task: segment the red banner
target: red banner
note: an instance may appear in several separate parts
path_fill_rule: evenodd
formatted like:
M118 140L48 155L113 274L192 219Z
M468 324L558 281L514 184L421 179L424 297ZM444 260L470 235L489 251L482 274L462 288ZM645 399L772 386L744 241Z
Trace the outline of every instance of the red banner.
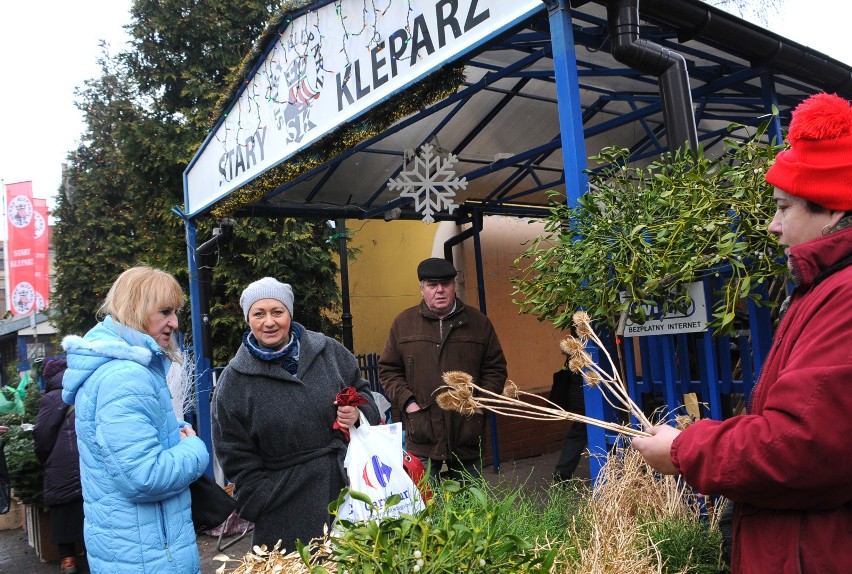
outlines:
M33 224L35 211L32 199L32 181L6 185L7 239L7 259L8 271L6 275L6 288L8 308L16 315L25 314L35 310L37 302L36 283L35 233Z
M50 286L49 281L49 265L48 261L49 241L48 214L47 200L38 198L33 198L34 212L33 224L34 240L35 275L36 307L39 312L49 307Z

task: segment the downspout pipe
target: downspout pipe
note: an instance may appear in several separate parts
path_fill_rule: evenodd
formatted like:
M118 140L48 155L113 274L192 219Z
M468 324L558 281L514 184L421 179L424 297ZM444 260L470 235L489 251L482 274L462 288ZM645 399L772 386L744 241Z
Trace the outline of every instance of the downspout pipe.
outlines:
M608 25L611 42L611 53L616 60L642 73L657 76L659 79L662 107L669 151L674 152L686 145L693 151L698 150L698 140L686 63L682 55L639 37L639 0L611 0L606 2Z
M199 305L201 313L202 341L202 353L207 360L212 359L212 342L210 330L209 307L210 292L209 287L211 279L209 260L211 255L219 251L220 245L232 237L235 222L229 218L220 222L219 227L214 228L212 238L196 248L196 253L198 264L198 279Z

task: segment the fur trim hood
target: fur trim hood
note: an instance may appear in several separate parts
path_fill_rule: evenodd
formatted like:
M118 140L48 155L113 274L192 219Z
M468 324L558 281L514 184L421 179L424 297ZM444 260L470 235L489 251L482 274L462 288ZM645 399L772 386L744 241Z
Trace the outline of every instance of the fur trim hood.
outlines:
M104 320L93 328L83 337L72 335L66 336L62 342L62 347L67 353L68 368L63 378L63 400L69 404L74 404L74 398L81 385L101 366L113 360L127 360L146 367L157 368L156 361L164 376L171 364L153 338L146 334L117 323L108 315Z

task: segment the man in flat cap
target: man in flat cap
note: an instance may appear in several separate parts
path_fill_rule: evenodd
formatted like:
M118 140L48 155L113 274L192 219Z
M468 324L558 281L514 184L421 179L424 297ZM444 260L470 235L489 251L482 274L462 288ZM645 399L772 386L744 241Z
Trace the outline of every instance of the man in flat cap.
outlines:
M462 371L471 375L477 385L500 394L507 377L506 360L492 323L484 314L466 305L456 297L456 270L451 262L440 258L429 258L419 264L417 270L423 299L420 304L403 311L395 318L384 350L378 363L380 380L392 404L400 413L406 432L406 449L421 460L428 469L432 479L438 478L443 464L448 468L447 478L460 479L468 474L474 477L481 476L483 439L485 434L485 416L483 412L467 416L441 409L435 402L435 390L443 385L442 376L445 371Z

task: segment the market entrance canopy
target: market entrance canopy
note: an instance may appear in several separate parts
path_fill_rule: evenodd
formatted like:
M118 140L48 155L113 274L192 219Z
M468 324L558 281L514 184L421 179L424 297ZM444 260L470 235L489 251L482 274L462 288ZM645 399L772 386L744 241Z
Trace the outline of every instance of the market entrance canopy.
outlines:
M612 52L616 13L636 14L634 32L640 43L683 56L688 75L689 115L694 115L698 142L710 156L731 136L731 122L751 127L768 118L775 107L781 114L770 132L779 135L791 109L810 94L827 90L852 100L852 67L696 0L314 0L292 0L275 15L214 113L216 124L184 173L185 209L189 261L199 434L210 447L209 409L212 386L211 363L203 345L205 329L197 256L215 248L223 233L196 248L196 222L205 217L237 216L420 219L415 200L394 188L424 150L452 164L455 177L467 183L453 198L461 208L435 216L461 223L481 221L485 214L542 215L551 189L573 198L587 191L581 176L587 157L610 145L629 149L631 161L653 161L669 148L659 78L642 67L623 63Z
M374 106L543 8L540 0L439 0L402 2L398 0L372 3L375 10L365 10L366 5L355 2L330 3L295 17L271 46L246 84L234 105L210 136L188 170L186 178L186 209L191 217L289 157Z

